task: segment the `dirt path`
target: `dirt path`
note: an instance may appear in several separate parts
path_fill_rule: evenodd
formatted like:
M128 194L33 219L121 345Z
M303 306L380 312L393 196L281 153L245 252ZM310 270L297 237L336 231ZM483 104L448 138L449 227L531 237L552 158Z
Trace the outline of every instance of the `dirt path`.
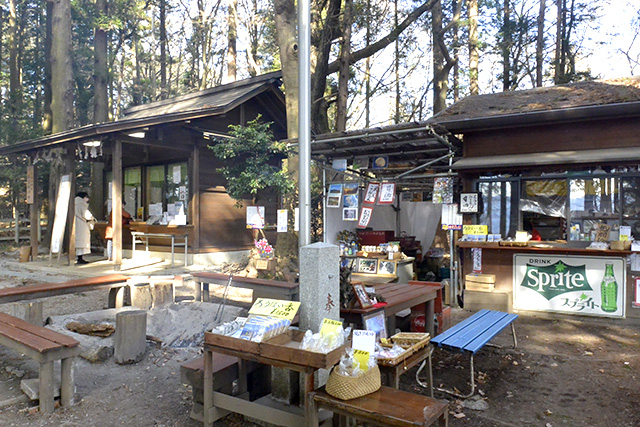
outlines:
M518 349L486 347L474 357L478 381L478 400L486 402L487 409L479 410L471 409L460 400L451 399L451 414L449 420L451 426L640 426L640 322L571 317L544 318L522 314L516 321ZM180 381L179 364L198 356L199 348L154 348L149 346L146 356L139 364L124 366L116 365L112 358L102 363L90 363L80 358L76 366L77 405L69 408L59 408L50 416L28 410L33 405L23 400L0 408L0 424L4 426L196 426L201 424L190 419L191 389ZM37 377L37 364L0 345L0 403L23 395L19 388L20 378ZM453 386L464 392L468 390L468 357L437 350L434 354L434 378L437 385ZM45 305L46 315L97 310L104 306L106 295L100 292L92 292L76 296L57 297ZM53 281L49 276L30 273L15 263L0 259L0 267L5 273L0 280L0 287L13 286L41 281ZM402 376L401 388L426 395L426 390L416 384L415 369ZM251 426L239 417L232 415L215 424L219 426ZM494 341L505 346L511 345L510 333L504 332ZM454 324L471 313L454 310ZM437 398L448 398L445 394L437 393Z

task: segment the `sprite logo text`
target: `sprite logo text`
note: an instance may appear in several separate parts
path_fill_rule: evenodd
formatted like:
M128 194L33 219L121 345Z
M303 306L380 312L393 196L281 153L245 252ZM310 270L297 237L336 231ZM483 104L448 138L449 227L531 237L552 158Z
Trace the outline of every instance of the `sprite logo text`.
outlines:
M533 260L527 263L527 270L524 278L520 286L526 287L537 292L548 300L564 293L578 291L589 291L593 290L586 278L586 268L584 264L580 266L571 266L559 261L552 265L540 266L538 260Z

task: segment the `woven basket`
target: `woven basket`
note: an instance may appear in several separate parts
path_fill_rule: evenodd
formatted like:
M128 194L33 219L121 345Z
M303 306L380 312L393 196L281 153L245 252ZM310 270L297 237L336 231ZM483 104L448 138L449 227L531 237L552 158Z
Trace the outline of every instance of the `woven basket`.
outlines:
M362 375L356 377L350 376L345 376L338 373L334 367L329 377L325 389L328 394L339 399L346 400L357 398L377 391L381 386L381 381L380 372L378 366L371 367Z

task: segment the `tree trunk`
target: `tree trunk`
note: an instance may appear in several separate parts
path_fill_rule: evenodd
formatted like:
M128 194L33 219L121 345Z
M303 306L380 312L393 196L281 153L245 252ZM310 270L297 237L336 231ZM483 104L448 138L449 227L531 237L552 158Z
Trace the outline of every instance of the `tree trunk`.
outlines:
M275 0L274 2L276 35L280 54L284 87L286 94L287 128L288 138L298 138L298 51L296 27L297 23L297 16L294 2L290 0Z
M18 120L18 116L21 109L22 97L21 72L19 64L19 53L20 35L18 19L17 0L10 0L9 5L9 41L9 95L9 112L9 131L7 137L8 143L14 143L20 140L20 132Z
M400 40L396 39L394 45L395 45L395 49L394 53L395 57L394 66L395 88L395 98L394 119L394 123L396 124L400 123L400 74L399 76L400 62L399 41ZM398 27L398 0L394 0L394 27Z
M166 0L160 0L160 9L159 13L160 23L160 94L160 99L165 99L168 97L167 76L167 44L166 21Z
M545 0L540 0L540 7L538 16L537 21L537 29L536 52L536 87L542 87L543 83L543 62L544 40L544 28L545 18L546 4Z
M470 95L479 95L478 74L479 60L478 43L478 0L468 0L469 35L469 71Z
M52 115L52 133L58 133L70 129L73 122L73 100L71 50L72 45L71 34L71 13L70 0L53 0L52 21L52 28L56 28L52 35L51 51L52 95L51 105Z
M564 0L556 0L557 13L556 30L556 38L555 57L554 61L555 65L554 76L554 83L558 84L564 80L564 64L562 48L563 44L564 21L565 17L564 10Z
M228 13L228 41L227 64L227 73L228 81L232 82L236 81L237 77L236 62L237 64L237 47L236 49L237 41L237 0L229 0Z
M347 116L348 86L350 71L348 59L351 43L352 11L352 0L345 0L342 27L342 38L340 58L341 64L339 75L338 96L336 126L336 131L341 132L346 130Z
M509 0L504 0L502 33L503 33L502 59L503 63L503 91L509 91L511 87L511 81L510 76L511 72L510 65L511 31L510 18L510 4Z
M247 50L248 72L251 77L255 77L258 73L259 66L257 61L257 57L259 44L259 32L257 23L258 11L258 7L257 0L251 0L251 10L252 14L247 27L249 34L249 49Z
M446 100L448 85L447 78L444 67L444 55L442 50L443 40L438 40L443 37L442 18L442 6L440 1L437 1L432 9L432 23L433 45L433 65L434 69L433 88L433 113L436 114L446 108Z
M365 66L365 128L370 128L370 108L371 86L370 76L371 72L371 58L367 56ZM369 46L371 42L371 33L370 29L371 25L371 0L367 0L366 7L366 20L367 24L366 31L366 38L365 40L366 44L365 48Z
M108 109L108 46L107 31L98 25L94 30L94 91L93 122L97 124L109 122ZM93 214L99 216L104 209L103 184L104 163L100 162L91 162L91 188L90 209ZM108 11L107 0L96 0L96 13L101 17L108 17Z

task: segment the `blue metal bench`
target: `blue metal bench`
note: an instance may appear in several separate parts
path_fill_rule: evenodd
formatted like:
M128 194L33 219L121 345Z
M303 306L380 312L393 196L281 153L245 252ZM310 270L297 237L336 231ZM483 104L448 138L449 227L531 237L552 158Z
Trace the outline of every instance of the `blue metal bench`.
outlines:
M472 396L475 392L474 366L473 362L475 353L482 349L485 345L493 345L487 343L510 324L514 343L514 349L517 345L517 341L513 322L519 315L502 312L483 309L439 335L431 339L431 343L447 350L461 352L470 354L471 388L471 392L467 395L461 395L448 389L437 388L437 390L462 398L467 398Z

